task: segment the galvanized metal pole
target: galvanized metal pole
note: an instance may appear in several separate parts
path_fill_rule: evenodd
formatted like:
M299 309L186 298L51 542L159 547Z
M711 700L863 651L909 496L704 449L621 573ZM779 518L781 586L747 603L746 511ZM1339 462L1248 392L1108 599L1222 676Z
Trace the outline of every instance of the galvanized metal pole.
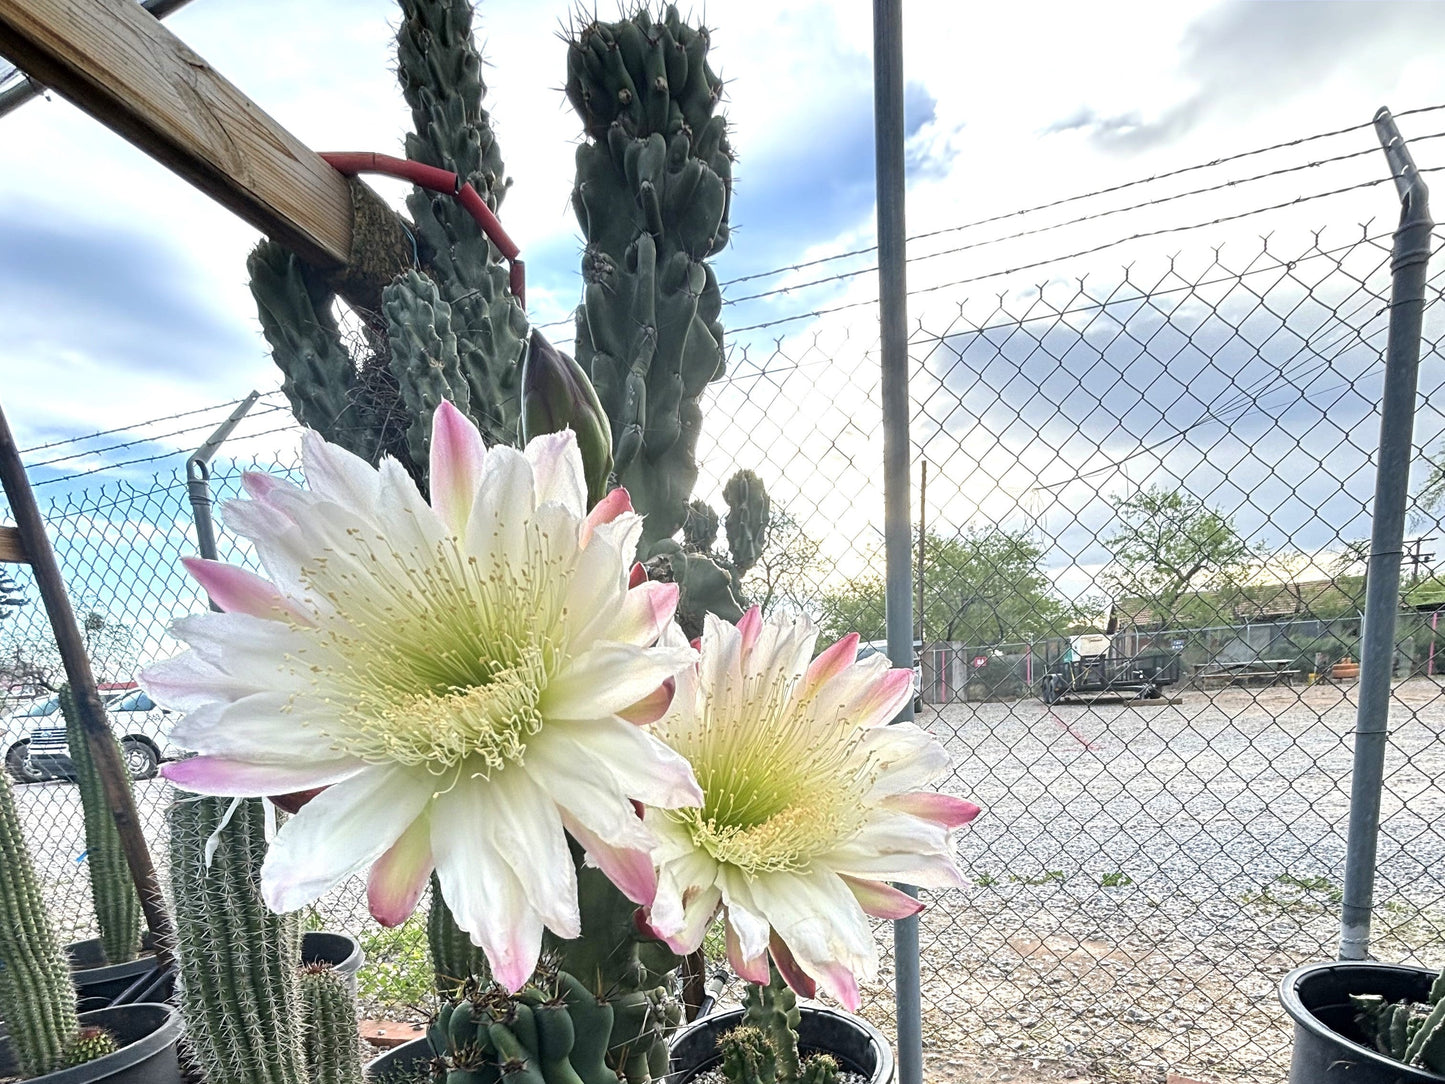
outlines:
M209 462L260 396L260 392L253 391L239 403L230 415L187 460L188 495L192 507L197 536L198 550L203 558L214 560L218 557L211 511L212 499L209 486Z
M901 0L873 0L877 228L880 308L885 505L886 623L889 654L895 667L913 668L913 636L910 507L910 460L905 243L905 178L902 29ZM898 1070L898 1084L922 1084L922 1054L918 919L896 920L894 932ZM912 720L913 708L911 696L899 720Z
M1375 115L1375 128L1390 165L1401 202L1401 214L1392 249L1392 283L1376 485L1361 653L1361 665L1341 925L1340 960L1364 960L1368 952L1395 639L1404 528L1410 466L1426 277L1433 225L1429 214L1427 190L1389 111L1383 108Z

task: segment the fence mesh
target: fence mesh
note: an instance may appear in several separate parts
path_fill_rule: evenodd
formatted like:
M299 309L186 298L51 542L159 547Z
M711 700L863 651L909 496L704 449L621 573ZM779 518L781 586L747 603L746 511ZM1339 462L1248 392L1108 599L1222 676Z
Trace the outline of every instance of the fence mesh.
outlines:
M1241 233L1242 203L1191 213L1177 203L1201 192L1239 199L1222 181L1078 215L1057 228L1110 218L1111 242L1055 236L1053 223L911 253L917 319L910 342L921 722L947 744L955 761L946 787L986 810L960 838L968 886L928 896L921 933L927 1079L980 1080L1005 1062L1025 1079L1163 1080L1166 1071L1219 1080L1282 1080L1290 1035L1273 990L1286 969L1335 952L1348 810L1359 638L1390 281L1390 228L1351 223L1357 204L1259 196ZM854 298L866 249L844 264L789 269L781 287L736 283L728 375L712 386L703 437L701 495L714 499L733 469L747 466L767 481L775 514L768 547L743 586L765 609L809 614L828 635L884 640L879 362L868 297ZM1441 497L1441 269L1429 281L1411 485L1415 506L1403 584L1381 831L1374 950L1382 958L1442 963L1442 699L1436 623L1445 585L1432 571ZM195 546L183 472L169 468L139 481L58 480L46 516L102 682L125 683L140 663L178 651L165 625L205 603L177 564ZM18 788L55 919L75 936L92 929L75 788L50 780ZM406 1015L428 986L421 929L371 926L359 883L348 883L318 905L316 918L362 935L371 961L361 980L369 1011ZM0 625L7 684L38 695L59 667L24 567L13 572L21 605ZM215 464L216 497L236 496L243 467L298 472L288 433L283 454ZM865 1015L892 1024L891 939L880 924L883 971L866 992ZM1305 199L1363 189L1383 218L1393 218L1392 194L1369 172ZM148 830L158 841L167 788L150 779L137 792ZM1352 167L1364 171L1370 133L1345 129ZM1309 161L1244 179L1290 186ZM222 557L250 562L220 513ZM10 720L7 751L31 722Z

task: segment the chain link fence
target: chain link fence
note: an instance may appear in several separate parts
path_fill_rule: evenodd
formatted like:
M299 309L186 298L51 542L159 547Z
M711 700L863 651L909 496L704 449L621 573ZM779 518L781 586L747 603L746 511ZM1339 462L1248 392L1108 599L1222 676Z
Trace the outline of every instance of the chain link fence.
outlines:
M1384 342L1389 319L1392 200L1372 134L1365 124L1022 212L914 237L909 262L920 720L950 747L955 765L945 787L985 808L960 838L967 888L929 894L921 930L926 1079L1163 1081L1169 1071L1209 1080L1283 1080L1290 1033L1273 991L1286 969L1336 953ZM743 587L764 609L809 614L828 635L884 640L880 389L868 248L728 283L734 331L727 376L713 385L702 441L700 495L714 499L735 467L757 470L773 496L771 540ZM1380 839L1373 950L1380 958L1445 963L1445 836L1435 827L1445 770L1445 633L1436 626L1445 584L1432 570L1444 490L1440 268L1428 280L1407 546ZM58 475L47 520L103 680L123 685L142 662L174 653L166 623L205 604L177 563L195 545L182 470L125 480ZM18 788L54 915L68 933L88 933L91 917L74 787L52 780ZM313 919L361 935L370 959L361 984L371 1012L407 1015L428 987L420 924L383 932L370 923L359 882L322 901ZM0 621L0 644L14 685L57 668L37 604ZM272 435L282 417L259 420L238 443L260 468L296 474L294 430ZM866 993L865 1015L892 1026L891 939L880 924L884 969ZM159 856L166 786L146 780L137 795ZM211 476L218 500L237 494L241 462L217 462ZM249 561L219 514L221 557ZM35 599L22 567L14 573L20 597Z

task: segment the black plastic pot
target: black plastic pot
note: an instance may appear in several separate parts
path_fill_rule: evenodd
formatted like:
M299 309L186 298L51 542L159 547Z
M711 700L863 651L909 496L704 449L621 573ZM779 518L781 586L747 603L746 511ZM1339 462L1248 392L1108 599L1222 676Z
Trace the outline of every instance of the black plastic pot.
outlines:
M357 973L365 961L365 953L356 939L346 934L330 932L313 931L304 933L302 938L301 959L302 964L322 963L329 964L346 983L351 993L355 995L357 988Z
M366 1067L367 1081L371 1084L412 1084L419 1081L429 1081L431 1077L429 1065L434 1056L427 1038L423 1036L393 1048L369 1062Z
M833 1056L843 1070L861 1074L872 1084L894 1084L895 1064L892 1050L881 1033L865 1021L848 1013L820 1007L800 1006L799 1047L801 1054L826 1053ZM679 1029L670 1041L671 1063L667 1084L687 1084L698 1074L716 1065L722 1058L717 1048L718 1037L740 1024L744 1013L739 1009L709 1015Z
M1288 1084L1326 1084L1333 1081L1354 1084L1445 1084L1445 1076L1405 1065L1374 1050L1354 1022L1355 1012L1348 999L1351 994L1379 994L1390 1000L1408 999L1425 1002L1437 972L1414 967L1365 961L1317 963L1294 969L1281 980L1279 995L1282 1006L1295 1022L1294 1043Z
M107 964L100 938L93 938L65 945L65 950L72 967L72 978L77 990L78 1007L81 1012L109 1006L138 979L156 969L157 963L155 955L142 955L133 960L118 964ZM148 932L143 940L143 948L151 948Z
M156 1004L137 1004L100 1009L80 1014L82 1025L101 1026L112 1032L121 1046L116 1052L75 1067L33 1078L25 1084L177 1084L181 1081L177 1057L177 1044L182 1028L180 1015L169 1006ZM19 1071L7 1039L0 1036L0 1078Z

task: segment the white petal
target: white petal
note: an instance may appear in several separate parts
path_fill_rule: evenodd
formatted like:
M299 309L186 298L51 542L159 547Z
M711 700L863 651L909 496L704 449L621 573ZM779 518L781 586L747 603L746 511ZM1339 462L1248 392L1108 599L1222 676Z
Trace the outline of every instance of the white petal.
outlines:
M863 737L863 749L880 769L869 796L877 797L924 789L947 772L950 762L946 749L935 738L911 723L898 724L870 729Z
M838 877L823 873L804 875L788 873L765 873L757 876L751 886L754 900L797 960L809 974L818 978L830 964L840 963L853 974L869 978L876 967L876 949L866 916L852 893Z
M289 710L291 697L286 692L261 692L232 702L203 705L178 720L171 729L171 740L180 747L203 753L269 762L290 763L299 758L334 758L343 751L334 733L327 733L325 723Z
M489 813L487 824L495 849L509 863L530 904L548 928L564 939L580 936L576 875L559 813L549 796L535 784L526 771L509 767L494 775L489 782L461 780L457 786L481 788Z
M586 502L587 495L582 459L574 433L569 429L557 433L538 436L527 444L524 454L532 466L535 479L537 504L552 500L558 502L580 520L587 513Z
M369 865L393 844L424 809L432 794L432 781L423 774L397 768L371 768L320 793L282 826L266 857L262 870L262 891L269 907L283 913L311 903L335 884Z
M753 895L747 881L741 872L731 867L723 866L720 870L724 903L727 908L728 921L737 937L742 956L749 960L759 957L766 951L771 930L767 919L754 902Z
M308 489L317 496L363 515L370 515L378 503L378 474L376 469L359 457L339 446L327 443L317 432L307 430L302 435L302 461Z
M140 684L151 698L163 707L178 711L189 711L217 701L226 702L268 690L268 686L233 676L188 650L179 656L151 664L140 674Z
M540 951L543 925L507 861L497 853L486 830L487 815L479 786L459 785L437 797L432 812L432 848L443 896L459 926L485 951L495 977L510 991L518 990L534 970Z
M960 887L963 877L955 862L953 845L949 831L937 824L904 814L890 813L874 810L859 832L818 861L837 872L867 879L890 880L930 888Z
M702 795L687 761L657 738L628 722L613 717L583 722L549 722L545 729L552 754L558 757L575 757L577 763L591 765L595 771L610 773L628 797L659 808L676 808L702 804Z
M481 486L483 497L474 504L465 537L465 551L481 560L483 568L503 570L525 567L528 561L526 542L527 525L536 507L534 483L530 464L520 452L510 448L496 447L489 452L483 467Z
M551 680L543 695L541 709L547 718L575 720L592 719L621 711L652 693L664 681L695 661L696 655L689 649L661 648L643 648L628 644L600 642L571 660L564 671Z
M443 400L434 412L429 453L429 483L432 509L451 532L459 536L464 532L478 488L486 456L486 450L478 429L449 401Z
M610 845L642 849L649 848L655 841L653 834L637 816L631 802L613 773L580 756L577 742L573 740L553 740L566 734L564 728L548 725L528 743L525 758L525 769L556 804L569 812L591 831Z

